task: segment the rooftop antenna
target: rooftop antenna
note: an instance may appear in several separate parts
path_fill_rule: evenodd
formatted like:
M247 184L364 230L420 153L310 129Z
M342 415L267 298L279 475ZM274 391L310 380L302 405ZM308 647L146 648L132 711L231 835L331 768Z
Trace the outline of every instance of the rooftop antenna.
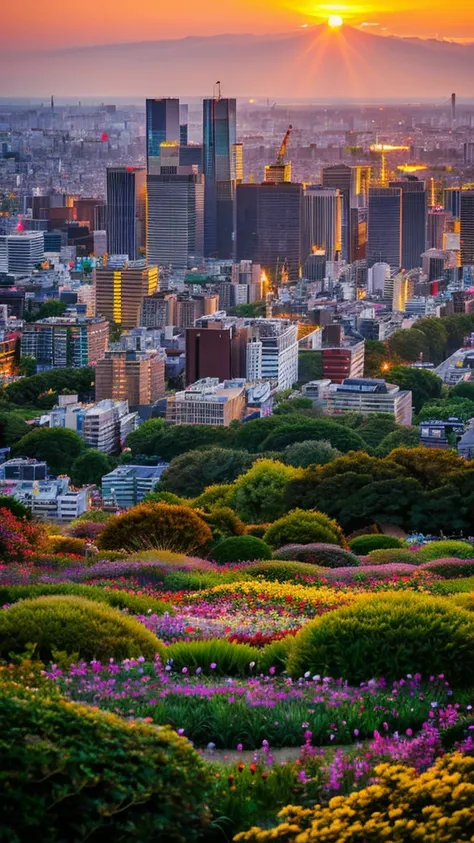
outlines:
M221 100L221 84L219 80L215 83L214 90L214 98L217 98L217 100Z

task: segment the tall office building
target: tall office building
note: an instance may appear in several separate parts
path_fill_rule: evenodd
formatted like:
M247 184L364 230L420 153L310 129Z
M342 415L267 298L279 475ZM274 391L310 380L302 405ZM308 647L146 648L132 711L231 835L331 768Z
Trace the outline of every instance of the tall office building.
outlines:
M447 211L436 209L429 209L427 217L427 226L426 249L441 249L445 248L444 243L444 237L446 230L446 225L450 215Z
M188 122L189 106L186 104L180 104L179 107L180 136L180 145L186 146L188 143Z
M136 260L142 257L145 245L146 197L146 176L144 168L126 167L107 168L107 231L108 253L114 255L127 255L129 260Z
M386 188L375 187L369 189L368 212L368 227L367 260L369 267L382 262L388 263L393 273L402 266L402 191L400 187Z
M425 182L414 178L390 182L388 187L401 188L402 192L402 266L407 271L421 266L421 256L426 247L427 203L426 187Z
M139 351L112 348L107 351L104 358L97 363L95 383L96 401L101 401L108 398L118 401L128 401L131 407L152 404L165 395L165 355L162 350L152 351Z
M179 99L173 98L146 99L146 138L147 174L160 173L160 162L161 144L170 142L179 145L181 136L180 123L180 106Z
M463 266L470 265L474 265L474 190L461 191L460 208L461 232L461 262Z
M351 262L365 257L366 231L365 213L368 205L368 195L371 171L371 167L356 165L337 164L322 169L322 183L324 187L339 189L343 197L342 208L342 258Z
M203 170L205 178L204 248L206 257L214 257L225 259L232 257L234 249L233 235L234 229L235 168L236 120L236 100L223 98L203 99Z
M304 189L303 206L302 237L302 252L301 256L303 263L315 250L325 252L326 260L333 261L337 259L342 247L342 210L343 196L338 188L325 188L317 186L310 186Z
M236 246L237 260L250 260L260 264L270 280L279 282L283 279L295 280L299 277L301 260L301 233L303 194L303 186L298 183L264 183L258 184L242 184L237 186L236 218Z
M95 301L96 313L103 316L110 322L114 322L126 329L131 329L139 325L142 305L145 297L154 293L158 286L158 266L147 266L144 260L126 263L122 266L106 266L95 269Z
M24 232L5 235L0 235L0 273L25 274L31 273L39 262L40 263L44 257L44 236L43 232Z
M246 370L248 330L231 320L225 321L211 321L208 327L189 327L186 331L186 383L190 384L205 377L216 377L221 381L234 378L246 378Z
M201 263L204 253L204 177L200 174L176 174L166 175L148 175L147 180L148 206L147 229L147 256L149 263L164 266L171 265L175 268L187 268L190 260L194 263Z
M460 199L461 191L459 187L450 187L443 190L443 208L450 213L454 218L459 219L460 215Z

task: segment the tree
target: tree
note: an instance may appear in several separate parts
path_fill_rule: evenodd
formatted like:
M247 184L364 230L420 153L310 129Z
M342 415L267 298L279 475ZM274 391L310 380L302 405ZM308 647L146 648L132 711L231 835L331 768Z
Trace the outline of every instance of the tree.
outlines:
M412 399L415 412L419 412L422 407L427 401L441 397L443 386L443 382L437 375L430 371L425 369L419 369L403 366L398 366L390 370L389 377L389 382L399 386L401 390L407 390L412 392Z
M322 352L319 351L303 350L298 351L298 381L301 383L305 383L314 380L318 380L322 379L324 375L323 371Z
M394 450L401 447L406 448L414 448L420 446L420 433L418 427L397 427L397 429L387 435L380 443L376 450L376 456L380 458L386 457Z
M311 399L304 397L294 397L296 398L281 401L276 407L274 411L275 415L285 415L294 414L311 415L315 414L315 409L313 407L313 403ZM316 411L320 415L322 411Z
M28 433L30 428L26 423L20 413L16 413L13 411L4 411L0 412L0 447L11 447L20 439Z
M138 430L131 433L127 439L127 446L131 448L132 453L152 455L159 457L164 460L170 460L190 450L203 446L211 447L226 444L232 445L234 431L225 426L201 425L182 425L170 426L157 419L152 419L143 424Z
M234 483L234 489L230 504L240 518L247 523L262 523L274 521L285 513L284 497L286 488L289 482L299 476L301 471L273 460L263 459L256 462L246 474L240 476Z
M71 466L71 471L70 475L73 485L80 487L86 485L95 485L100 486L102 477L111 470L111 462L106 454L94 449L87 449L80 454L74 461Z
M11 495L4 495L0 494L0 510L5 509L11 512L18 520L31 520L31 509L19 501Z
M45 318L63 316L67 306L65 302L59 299L52 298L42 304L36 312L32 313L31 311L26 314L26 321L30 322Z
M450 450L440 450L422 447L408 449L404 448L396 449L390 453L390 461L395 463L404 469L406 473L420 482L424 488L435 488L451 476L469 469L469 463Z
M25 355L20 358L18 369L18 374L24 377L29 377L36 374L37 367L37 363L35 358L29 355Z
M266 304L265 300L259 300L259 301L247 304L243 304L232 307L228 311L229 315L241 317L248 317L252 318L261 317L265 317L266 309Z
M222 448L211 448L200 450L192 450L175 457L163 474L160 481L160 489L188 497L194 497L200 495L209 485L230 483L250 468L253 463L258 457L254 455L250 455L245 451L240 451Z
M295 443L286 447L283 452L283 461L288 465L298 468L306 468L312 465L324 465L340 456L340 451L332 447L329 441L321 440L306 440L304 441Z
M80 436L74 432L65 428L39 428L32 431L20 439L12 449L13 456L33 457L47 463L49 471L54 475L69 474L74 461L84 449L84 443Z
M470 498L462 494L454 484L446 483L441 486L424 492L413 502L411 510L411 528L422 533L438 535L442 533L451 536L454 532L467 530L470 534L474 522L470 510Z
M372 413L367 415L363 422L356 430L369 448L376 448L386 436L399 429L393 415L382 413Z
M191 553L203 548L211 539L211 530L207 523L193 510L185 506L165 504L142 503L123 514L109 519L99 538L100 547L106 550L134 550L154 548L184 553Z
M393 523L409 529L412 521L411 508L423 491L421 484L413 478L400 478L385 480L369 483L352 495L341 502L341 508L339 517L341 525L346 531L353 530L375 523Z
M151 455L156 453L156 444L164 433L165 423L163 419L152 418L140 425L138 429L129 434L126 441L126 445L130 449L133 456L140 454L143 455Z
M458 398L467 399L474 402L474 381L461 381L451 390L450 395L451 398Z
M417 361L422 354L425 359L428 359L429 347L427 336L416 328L398 330L393 333L388 340L388 345L390 352L398 356L403 360L409 363Z
M258 450L269 450L282 451L286 446L298 442L310 440L328 440L332 446L343 452L347 452L351 450L365 450L366 446L364 441L358 433L327 419L300 419L296 417L289 419L279 428L270 433L260 446Z
M455 316L443 318L442 321L448 336L448 353L452 353L464 345L464 339L470 332L474 330L474 316L466 314L459 314Z
M460 419L464 422L467 422L474 417L474 401L464 398L458 397L442 401L430 401L425 404L418 415L418 421L430 420L431 419L448 420L449 418L456 417Z
M381 377L382 368L385 362L386 363L389 356L388 350L386 346L383 342L376 340L366 340L365 345L364 370L364 377L373 378Z
M76 393L82 401L92 395L95 374L92 368L86 368L75 368L53 369L49 371L38 373L30 377L26 377L7 385L4 389L4 395L10 404L27 405L36 405L39 397L51 391L52 395L65 392Z
M322 511L342 524L341 515L344 501L373 481L370 474L357 473L354 471L322 479L319 469L309 469L302 478L296 478L289 483L285 491L285 501L286 509L291 511L296 508L309 509L315 509Z
M417 321L415 328L425 334L428 344L428 357L429 361L437 365L443 361L446 357L448 340L448 333L442 321L439 318L431 317Z

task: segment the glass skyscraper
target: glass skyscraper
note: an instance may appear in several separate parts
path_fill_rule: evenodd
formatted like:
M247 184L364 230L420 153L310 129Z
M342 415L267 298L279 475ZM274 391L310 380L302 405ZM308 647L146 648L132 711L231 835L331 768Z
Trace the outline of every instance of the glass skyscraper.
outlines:
M146 196L146 176L144 168L124 167L107 168L107 235L108 251L110 255L128 255L129 260L136 260L143 256L145 244Z
M205 210L204 245L206 257L215 257L221 259L231 258L233 254L234 208L235 182L236 178L234 148L236 141L236 100L221 98L203 99L203 170L205 177Z
M392 272L399 270L402 265L402 191L400 187L391 188L370 188L368 203L368 225L367 258L368 268L372 267L376 263L388 263Z
M160 148L162 143L167 142L179 144L181 135L180 126L180 108L179 99L175 98L146 99L146 136L147 170L148 174L160 174Z
M426 249L427 226L427 199L425 182L413 178L390 182L388 187L401 188L402 192L402 262L401 266L407 271L421 266L421 256Z

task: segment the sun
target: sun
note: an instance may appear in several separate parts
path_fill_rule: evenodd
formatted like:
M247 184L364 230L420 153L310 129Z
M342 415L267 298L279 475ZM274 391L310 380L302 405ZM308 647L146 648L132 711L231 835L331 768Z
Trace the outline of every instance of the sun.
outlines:
M331 15L328 19L328 26L332 28L338 28L342 26L343 24L343 18L339 15Z

